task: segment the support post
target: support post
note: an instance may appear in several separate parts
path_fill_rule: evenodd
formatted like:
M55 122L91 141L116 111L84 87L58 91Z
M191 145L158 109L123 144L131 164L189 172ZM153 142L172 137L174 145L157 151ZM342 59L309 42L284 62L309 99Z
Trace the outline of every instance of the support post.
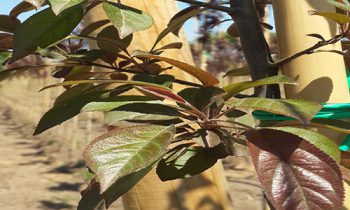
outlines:
M296 86L286 86L286 98L302 98L309 99L320 102L335 103L350 103L350 98L346 76L344 61L343 57L334 53L325 52L302 56L282 66L283 73L295 79L300 83ZM273 0L273 4L275 17L278 43L281 57L289 56L309 47L320 41L307 35L307 34L316 33L321 35L326 39L333 37L338 31L336 24L319 16L312 16L308 15L308 10L335 12L335 8L323 1L317 0ZM344 183L346 190L345 207L350 210L350 189L348 184ZM339 141L343 140L344 136L320 130L324 134L335 138ZM341 50L341 45L339 43L322 48L329 50Z
M154 169L147 175L131 190L127 194L123 196L123 205L126 210L212 210L232 210L232 204L227 190L227 186L221 161L219 161L215 166L200 175L184 180L178 180L165 182L161 182ZM149 50L160 32L165 29L170 19L178 10L175 1L143 0L122 0L123 4L140 9L148 13L154 17L155 25L146 31L134 34L134 40L131 47L134 49ZM194 64L189 46L184 38L177 39L185 44L181 51L175 50L165 52L164 56L191 64ZM106 17L101 7L98 7L87 15L87 21L91 23ZM176 69L172 69L166 73L174 75L178 78L187 80L192 82L193 78ZM160 46L176 41L175 36L169 35L160 42ZM174 86L175 89L179 86Z

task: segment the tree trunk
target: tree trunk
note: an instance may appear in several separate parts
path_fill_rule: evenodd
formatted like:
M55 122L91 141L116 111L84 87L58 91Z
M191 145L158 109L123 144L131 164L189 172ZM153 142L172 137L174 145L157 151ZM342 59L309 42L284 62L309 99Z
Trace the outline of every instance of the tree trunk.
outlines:
M346 76L344 61L342 56L332 53L315 53L315 54L303 56L292 61L283 66L282 69L285 74L290 76L298 81L299 85L286 87L286 96L289 98L302 98L314 100L319 102L338 103L349 103L349 93ZM326 3L316 0L301 1L289 0L274 0L273 3L275 15L278 42L280 53L282 58L293 54L314 45L318 40L314 38L305 36L308 34L315 33L320 34L326 39L333 37L338 32L336 23L327 21L323 17L307 15L309 10L335 12L335 8ZM323 130L318 131L340 142L345 138L338 133ZM345 208L350 209L349 203L350 197L349 186L344 182L347 191L345 201ZM341 45L339 43L325 47L328 50L341 50Z
M184 180L178 180L165 182L161 182L154 170L149 174L129 192L123 198L123 202L125 210L199 210L230 210L232 205L230 201L223 169L220 161L216 166L200 175ZM146 31L134 34L134 40L131 47L133 49L138 49L148 51L153 44L160 32L165 29L170 19L178 10L175 1L143 0L123 0L122 3L139 9L148 13L154 17L155 25ZM177 41L181 41L185 44L181 51L177 50L170 50L162 55L191 64L194 64L188 43L182 38L177 38L171 34L160 42L160 46ZM87 22L94 22L106 18L101 6L90 12L87 16ZM167 72L174 75L178 78L188 81L196 81L192 77L181 71L174 69Z

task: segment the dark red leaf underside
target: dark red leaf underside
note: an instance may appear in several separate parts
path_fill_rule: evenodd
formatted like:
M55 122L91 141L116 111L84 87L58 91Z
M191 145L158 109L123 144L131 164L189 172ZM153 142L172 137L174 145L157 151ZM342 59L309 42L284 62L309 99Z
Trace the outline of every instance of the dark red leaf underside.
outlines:
M267 129L249 132L247 136L249 141L248 145L251 151L253 162L257 172L260 181L266 193L268 198L277 210L334 210L341 209L344 197L344 192L341 171L336 161L314 146L301 138L289 133Z

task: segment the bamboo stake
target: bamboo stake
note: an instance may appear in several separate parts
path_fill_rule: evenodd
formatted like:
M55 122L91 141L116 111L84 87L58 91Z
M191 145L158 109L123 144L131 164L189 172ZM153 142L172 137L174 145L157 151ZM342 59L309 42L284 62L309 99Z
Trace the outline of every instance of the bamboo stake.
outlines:
M184 180L170 181L161 183L154 170L148 175L128 193L123 198L123 203L126 210L187 210L230 210L232 205L227 192L226 186L227 186L221 161L215 167L198 176ZM134 34L134 42L132 48L134 49L149 50L155 40L160 32L165 29L167 24L170 19L178 10L174 1L144 0L137 1L131 0L123 0L123 4L125 4L140 9L152 15L155 21L155 26L145 32L138 33ZM194 64L188 43L183 38L179 39L172 35L169 35L160 42L160 46L176 41L180 41L184 42L184 46L181 51L177 50L168 51L163 55L173 59L180 60L187 63ZM87 15L89 22L95 21L106 16L100 8ZM193 78L178 70L174 69L167 72L174 75L178 78L193 82Z
M349 103L349 92L346 77L344 61L342 56L332 53L318 53L307 55L292 61L282 67L283 72L300 82L298 86L286 86L286 96L289 98L305 98L321 102L336 103ZM318 16L312 16L308 15L308 10L335 12L335 8L324 2L317 0L300 1L290 0L273 0L278 42L280 50L281 57L286 57L314 45L318 40L314 38L305 36L308 34L315 33L320 34L327 39L333 37L338 31L335 23ZM348 185L344 183L347 189L345 202L346 201L345 207L350 210L350 190ZM332 133L321 130L319 131L326 135L337 138L341 141L344 137L336 133ZM322 48L329 50L341 50L341 45L339 43Z

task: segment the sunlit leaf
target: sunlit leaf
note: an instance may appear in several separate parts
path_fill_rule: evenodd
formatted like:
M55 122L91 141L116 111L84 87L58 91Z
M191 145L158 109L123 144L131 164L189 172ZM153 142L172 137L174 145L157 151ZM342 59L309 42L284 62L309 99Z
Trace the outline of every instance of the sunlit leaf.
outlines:
M123 39L129 35L135 32L144 30L149 28L153 25L153 21L152 17L145 13L141 11L134 8L128 7L124 5L117 4L110 2L103 2L103 8L107 16L118 30L120 38Z
M175 130L174 126L161 126L145 124L136 125L122 126L118 127L110 132L99 137L92 141L87 147L84 152L84 157L90 169L97 175L96 179L101 185L101 189L100 193L104 193L117 181L123 177L137 171L148 167L164 155L167 147L174 136Z
M341 209L344 197L344 191L341 172L339 167L336 161L304 139L286 132L267 129L256 131L250 131L247 136L249 141L248 145L251 152L254 165L261 183L269 200L277 210L302 209Z
M257 80L255 81L250 81L238 82L230 84L222 88L227 92L227 95L224 97L227 99L241 92L242 91L252 88L260 86L275 84L290 84L294 85L297 84L294 80L286 76L282 75L277 75L279 76L275 76Z
M45 48L54 43L64 38L71 33L81 20L83 16L83 11L80 5L70 8L65 11L57 16L52 12L50 8L44 10L37 13L30 17L16 29L14 40L14 49L13 56L11 60L13 62L22 58L30 54L35 52L38 48Z
M246 76L251 74L251 72L249 66L246 66L238 68L228 71L224 76L224 77L231 76L229 77L242 76Z
M342 120L324 119L315 118L314 120L313 118L309 126L314 127L325 128L333 130L337 132L346 133L346 134L350 134L350 123ZM303 126L305 125L301 125L300 122L296 121L284 121L277 124L279 126Z
M305 125L309 124L311 120L314 116L323 106L319 104L314 102L304 100L294 99L278 99L256 98L246 98L242 99L232 99L226 103L231 107L240 109L240 108L266 111L272 113L290 117L298 120Z
M36 7L38 9L44 5L45 4L45 0L24 0L24 1L29 3Z
M65 10L71 7L81 3L82 2L86 0L47 0L50 2L51 8L56 15L58 15Z
M314 131L301 128L291 127L285 126L287 127L271 127L268 129L286 132L290 133L301 138L315 146L323 152L332 158L339 163L341 154L340 151L334 141L327 137L321 134Z

